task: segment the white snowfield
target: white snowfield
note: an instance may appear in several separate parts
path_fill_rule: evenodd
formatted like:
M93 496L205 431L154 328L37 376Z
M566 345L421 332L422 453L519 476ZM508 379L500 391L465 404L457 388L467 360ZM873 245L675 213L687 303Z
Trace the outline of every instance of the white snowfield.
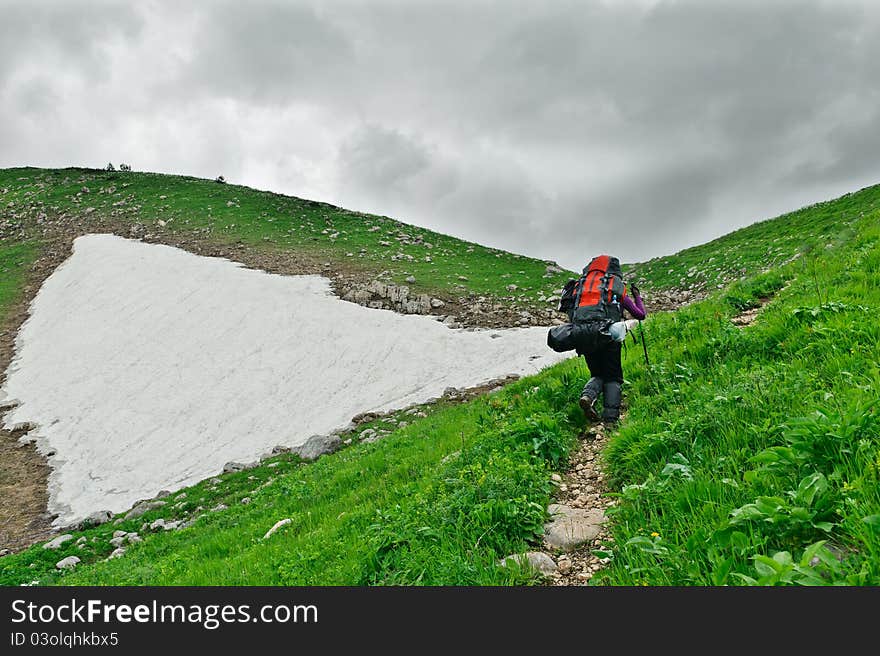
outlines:
M397 409L441 395L445 388L473 386L507 374L530 374L572 355L552 352L546 345L547 327L486 331L451 330L432 318L365 308L333 296L328 279L318 276L280 276L245 268L229 260L197 256L173 247L151 245L110 235L89 235L75 240L73 255L49 277L35 298L16 342L16 351L0 399L20 403L5 417L6 428L29 421L38 427L28 435L50 459L49 511L58 514L55 525L67 525L97 510L121 511L163 489L173 491L218 473L228 461L253 461L277 445L298 446L310 436L345 427L358 412Z

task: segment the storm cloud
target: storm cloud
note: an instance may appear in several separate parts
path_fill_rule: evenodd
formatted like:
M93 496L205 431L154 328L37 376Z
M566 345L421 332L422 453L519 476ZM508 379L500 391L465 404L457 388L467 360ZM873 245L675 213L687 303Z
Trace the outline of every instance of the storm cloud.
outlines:
M212 177L378 213L578 269L590 255L607 250L630 262L674 252L758 220L880 182L880 8L873 2L630 1L526 2L495 1L343 2L45 2L6 0L0 4L0 166L99 166L124 160L136 169Z

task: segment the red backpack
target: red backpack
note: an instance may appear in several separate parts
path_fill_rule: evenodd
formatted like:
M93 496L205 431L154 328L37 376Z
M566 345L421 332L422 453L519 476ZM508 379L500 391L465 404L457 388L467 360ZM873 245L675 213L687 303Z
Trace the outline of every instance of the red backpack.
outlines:
M564 289L559 309L568 314L570 321L577 323L593 322L599 320L609 323L619 321L623 318L622 303L626 295L626 287L622 278L622 271L618 258L607 255L600 255L591 260L578 280L570 280Z

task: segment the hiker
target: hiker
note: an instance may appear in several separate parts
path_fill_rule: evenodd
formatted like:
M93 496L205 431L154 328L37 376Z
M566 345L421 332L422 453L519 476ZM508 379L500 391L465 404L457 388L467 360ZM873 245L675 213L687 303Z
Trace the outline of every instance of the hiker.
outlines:
M645 319L646 313L638 288L631 286L632 297L628 295L618 258L607 255L599 255L591 260L577 281L569 281L559 307L568 313L571 323L571 340L577 353L585 357L591 376L579 397L579 404L588 419L614 425L619 420L623 376L621 360L621 345L631 322L624 321L624 310L636 320ZM598 396L602 394L603 411L600 415L596 408Z

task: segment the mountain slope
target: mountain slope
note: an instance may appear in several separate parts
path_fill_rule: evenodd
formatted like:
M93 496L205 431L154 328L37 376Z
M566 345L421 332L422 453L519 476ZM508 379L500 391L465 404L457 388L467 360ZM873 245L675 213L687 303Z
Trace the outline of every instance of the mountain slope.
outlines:
M880 388L880 230L877 186L738 231L707 245L636 267L645 289L662 290L685 277L696 262L721 261L721 271L706 273L706 280L723 280L722 271L743 278L674 313L653 314L645 323L651 365L646 367L640 347L631 343L625 355L627 418L606 449L605 465L616 504L609 520L614 539L601 552L610 562L593 580L613 585L880 584L880 426L876 390ZM584 421L575 400L587 374L581 361L573 359L464 404L448 400L393 417L375 417L351 433L352 445L311 465L283 453L252 470L225 474L177 494L142 516L79 531L56 552L37 547L0 559L0 580L6 583L130 584L514 584L534 581L527 572L496 566L497 558L539 545L546 505L557 494L550 473L567 467L567 453L584 435ZM107 560L113 531L138 532L143 541L129 544L123 557ZM78 555L84 563L70 573L57 572L53 564L66 555ZM157 518L194 523L177 531L149 527ZM733 322L747 308L757 315L749 326ZM281 519L292 520L266 539L263 535ZM370 428L389 433L375 442Z

